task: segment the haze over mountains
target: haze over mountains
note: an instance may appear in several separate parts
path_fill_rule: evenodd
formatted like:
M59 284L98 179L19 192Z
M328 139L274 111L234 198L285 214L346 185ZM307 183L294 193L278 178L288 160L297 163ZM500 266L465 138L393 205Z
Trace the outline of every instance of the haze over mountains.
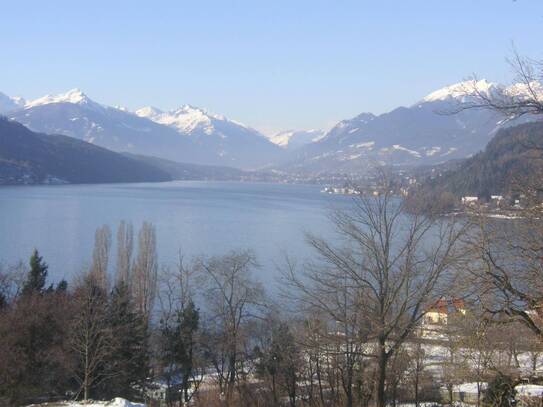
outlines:
M246 125L200 108L186 105L170 111L164 111L154 107L144 107L133 112L95 102L77 88L61 95L43 97L30 101L0 94L0 112L34 130L41 133L68 135L119 152L152 156L180 162L251 169L272 168L283 171L310 173L335 172L362 172L377 163L396 166L431 165L454 159L470 157L483 149L498 129L512 123L505 123L496 113L485 110L466 110L456 114L448 114L466 99L465 90L474 82L464 82L436 90L409 107L400 107L383 114L362 113L354 118L343 120L325 134L319 130L290 130L268 137ZM479 90L489 95L504 89L500 85L482 80L475 83ZM509 88L510 92L523 93L522 87L515 85Z

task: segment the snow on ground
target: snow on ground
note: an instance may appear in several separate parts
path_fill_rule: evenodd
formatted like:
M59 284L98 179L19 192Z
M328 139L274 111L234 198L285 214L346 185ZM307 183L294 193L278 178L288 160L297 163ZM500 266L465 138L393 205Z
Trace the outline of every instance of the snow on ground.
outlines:
M483 391L488 387L487 383L482 382L478 383L476 382L472 382L470 383L461 383L463 384L453 386L453 392L476 394L478 393L478 386L481 391Z
M80 401L69 401L57 403L46 403L37 405L27 406L30 407L34 406L51 407L145 407L145 404L131 402L122 398L116 398L110 401L90 401L86 402Z
M543 385L525 384L523 385L518 385L514 388L519 396L526 396L531 397L535 396L538 397L542 397L543 395Z

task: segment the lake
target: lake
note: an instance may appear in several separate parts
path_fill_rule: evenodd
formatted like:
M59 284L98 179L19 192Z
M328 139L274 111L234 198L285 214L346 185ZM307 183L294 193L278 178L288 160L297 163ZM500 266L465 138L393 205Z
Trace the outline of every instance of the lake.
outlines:
M284 257L285 252L301 260L309 257L313 253L304 240L304 231L330 237L334 233L326 216L330 209L349 205L350 197L320 193L320 186L254 183L177 181L164 183L0 187L0 262L11 265L21 259L26 262L34 247L38 249L50 267L49 277L55 281L64 278L69 279L90 263L95 229L107 223L113 230L113 254L115 250L115 235L117 226L121 220L131 221L136 231L144 220L156 225L160 264L175 265L180 250L188 259L193 256L222 254L234 249L253 249L261 265L257 276L265 283L272 283L278 274L277 265ZM114 264L115 260L113 255L110 264Z

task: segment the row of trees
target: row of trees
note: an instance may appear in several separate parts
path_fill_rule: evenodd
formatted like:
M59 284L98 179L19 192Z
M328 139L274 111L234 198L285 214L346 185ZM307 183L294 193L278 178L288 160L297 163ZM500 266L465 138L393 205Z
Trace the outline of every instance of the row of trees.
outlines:
M188 261L180 256L177 267L158 270L155 229L145 222L135 239L132 225L122 222L117 231L116 265L110 265L112 234L107 226L97 229L91 267L68 284L47 285L48 266L36 251L32 254L28 271L18 267L0 272L0 395L7 404L57 397L90 398L163 398L170 404L194 401L232 405L382 405L399 400L439 400L439 385L449 389L451 403L453 386L469 379L482 384L498 372L517 375L526 371L519 355L529 355L536 373L540 349L538 257L526 255L526 244L531 244L540 221L514 223L517 234L505 236L501 228L481 222L439 217L413 211L413 205L393 198L385 184L379 197L356 196L351 210L330 214L338 233L332 241L309 235L308 242L314 249L315 257L302 263L286 257L282 269L281 292L270 299L253 274L259 265L251 251L235 251L219 257L202 257ZM419 334L423 317L437 299L460 296L470 305L467 312L450 318L437 342L443 354L437 363L428 354L436 350ZM518 337L519 327L507 337L504 326L511 328L509 317L527 330Z
M132 260L133 232L131 225L122 222L118 230L119 243L117 256L118 262L114 282L110 282L107 274L111 245L111 232L107 225L97 230L91 266L74 280L69 288L65 280L47 286L48 267L36 249L30 258L28 271L20 265L0 272L1 288L0 297L0 395L8 404L54 396L80 397L86 399L92 395L133 397L148 379L150 358L150 305L154 300L157 276L157 264L155 231L152 225L144 223L138 235L138 255Z

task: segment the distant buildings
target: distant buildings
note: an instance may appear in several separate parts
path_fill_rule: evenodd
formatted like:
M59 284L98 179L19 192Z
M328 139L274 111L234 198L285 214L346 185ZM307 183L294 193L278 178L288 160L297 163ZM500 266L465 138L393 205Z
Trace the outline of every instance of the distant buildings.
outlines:
M443 338L445 333L444 331L452 315L466 315L466 310L464 300L456 298L448 300L443 298L441 298L428 308L422 319L420 329L420 337L428 339L438 339Z
M326 187L321 190L321 192L326 193L333 194L354 195L359 195L361 192L357 189L346 187Z
M470 206L474 205L478 203L478 197L474 196L465 196L461 198L461 203L466 206Z

